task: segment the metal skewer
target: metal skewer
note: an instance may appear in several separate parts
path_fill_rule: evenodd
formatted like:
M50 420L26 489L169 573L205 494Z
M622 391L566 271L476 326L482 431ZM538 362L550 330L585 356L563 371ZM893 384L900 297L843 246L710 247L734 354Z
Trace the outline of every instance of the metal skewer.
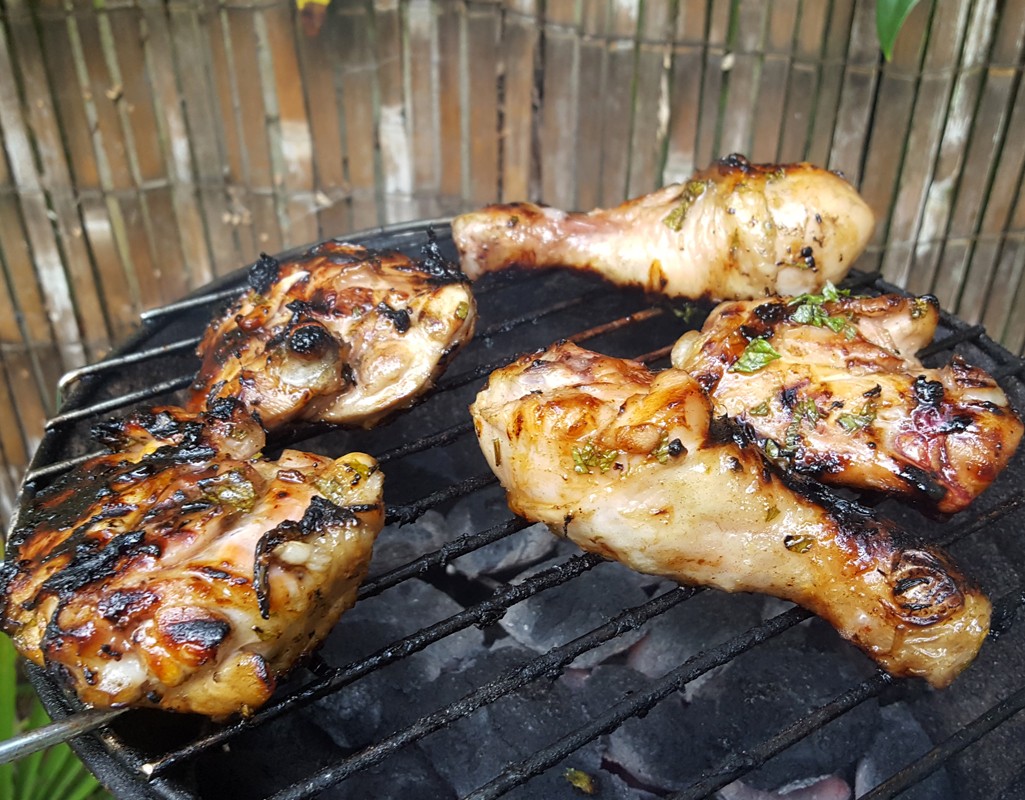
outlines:
M124 708L116 709L91 709L76 713L37 729L18 735L0 743L0 765L17 760L54 745L64 743L77 736L91 731L107 724L128 710Z

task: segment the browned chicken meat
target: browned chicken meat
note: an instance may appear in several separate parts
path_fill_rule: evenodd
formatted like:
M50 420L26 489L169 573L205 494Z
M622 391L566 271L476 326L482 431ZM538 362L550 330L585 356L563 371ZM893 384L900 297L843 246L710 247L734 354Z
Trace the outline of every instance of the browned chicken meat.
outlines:
M962 510L995 479L1014 453L1024 428L993 377L956 356L942 369L926 369L914 355L932 339L939 319L935 298L886 295L875 297L848 297L828 285L823 294L785 299L723 303L713 311L701 332L686 333L673 348L673 365L692 374L710 395L715 410L749 426L772 456L784 459L793 469L831 484L904 496L945 514Z
M822 498L813 503L782 480L754 448L716 434L708 399L697 382L680 369L654 375L639 363L599 355L562 343L494 372L471 408L481 450L508 493L510 508L528 519L541 522L585 548L643 572L732 591L758 591L793 601L822 616L893 675L920 676L936 686L948 685L974 658L988 632L990 602L938 549L909 545L893 524L875 519L858 506Z
M682 184L674 184L611 209L576 214L527 203L495 205L453 219L452 231L464 271L474 280L484 273L514 266L536 268L560 266L595 272L616 283L685 298L741 299L816 291L828 281L839 282L866 245L874 225L874 215L855 190L840 176L805 163L788 165L753 165L735 154L719 161Z
M373 251L357 245L329 241L284 264L265 256L249 270L249 290L209 327L197 349L203 363L193 384L189 409L199 411L216 398L235 397L256 413L267 430L295 420L370 427L397 410L408 407L431 386L448 361L472 335L476 317L474 298L462 272L441 257L434 242L424 248L424 258L415 260L396 252Z
M112 452L91 459L35 498L13 531L0 577L3 626L21 653L95 707L137 705L220 717L257 708L270 697L279 678L320 643L346 608L352 607L369 563L374 540L383 525L382 477L373 458L356 452L334 460L287 449L276 462L259 457L264 431L234 400L220 400L201 416L168 407L100 426L98 434Z

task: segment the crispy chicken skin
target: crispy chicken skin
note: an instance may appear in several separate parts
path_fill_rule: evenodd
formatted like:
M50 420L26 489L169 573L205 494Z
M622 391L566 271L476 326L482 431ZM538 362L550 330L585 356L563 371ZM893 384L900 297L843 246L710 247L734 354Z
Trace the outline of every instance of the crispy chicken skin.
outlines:
M296 420L370 427L397 410L407 407L432 385L449 360L472 335L477 311L464 274L441 257L434 242L424 248L424 258L415 260L396 252L372 251L357 245L329 241L284 264L265 256L249 270L249 290L208 327L197 349L203 363L193 384L189 408L198 412L216 398L235 397L257 413L268 430Z
M655 376L639 363L601 356L568 344L559 344L494 372L470 409L482 451L507 492L510 508L527 519L543 522L581 547L644 572L732 591L758 591L798 603L824 618L895 676L921 676L937 687L949 684L975 657L989 628L990 603L939 550L905 543L901 531L854 505L822 497L815 503L784 483L755 448L715 434L709 403L699 384L684 371L670 369Z
M749 426L759 439L794 469L830 484L899 495L943 514L961 511L993 481L1012 456L1022 435L1023 425L993 377L956 356L943 369L925 369L914 354L932 340L939 319L935 298L886 295L875 297L843 297L832 291L832 301L825 296L723 303L711 313L701 332L689 332L674 345L672 364L692 374L709 394L715 410Z
M112 452L89 460L35 498L13 531L0 578L3 627L23 655L55 676L90 706L145 706L221 717L257 708L270 697L279 678L320 643L346 608L351 607L368 568L373 542L383 525L382 476L371 456L354 452L335 460L287 449L275 463L257 455L265 440L260 425L234 401L222 400L200 416L175 408L156 409L98 427L99 436Z
M815 291L828 281L839 282L866 245L874 225L874 215L855 190L839 176L808 164L754 165L734 154L719 161L682 184L671 185L613 208L575 214L528 203L494 205L454 218L451 232L460 253L462 268L471 277L513 266L532 268L561 266L598 273L617 284L639 286L650 292L695 299L740 299Z

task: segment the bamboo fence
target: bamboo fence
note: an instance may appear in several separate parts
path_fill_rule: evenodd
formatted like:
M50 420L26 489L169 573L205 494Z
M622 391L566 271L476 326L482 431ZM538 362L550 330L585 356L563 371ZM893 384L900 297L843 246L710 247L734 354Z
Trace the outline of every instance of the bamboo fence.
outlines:
M452 214L496 200L533 199L573 209L608 205L685 177L717 156L739 151L761 161L809 161L845 172L876 211L880 220L872 246L859 265L914 291L936 293L945 308L981 325L1013 352L1025 349L1025 195L1021 191L1025 152L1025 0L940 0L920 3L907 20L889 63L880 58L872 0L335 0L317 37L304 35L296 8L286 0L0 0L0 516L6 521L22 472L56 403L55 388L61 373L103 356L136 327L139 311L170 301L268 252L381 224Z

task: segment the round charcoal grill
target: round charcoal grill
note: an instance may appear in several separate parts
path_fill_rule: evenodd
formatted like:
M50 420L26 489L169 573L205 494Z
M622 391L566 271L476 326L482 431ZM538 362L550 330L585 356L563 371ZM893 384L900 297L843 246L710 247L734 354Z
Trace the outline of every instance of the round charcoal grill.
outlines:
M1022 453L969 511L940 522L888 501L878 508L926 540L945 546L995 601L994 628L976 663L947 690L933 691L919 681L891 680L828 627L801 609L768 598L681 587L600 560L511 515L474 439L467 406L492 370L515 357L565 337L597 351L666 366L669 347L684 330L701 326L707 306L660 301L583 276L555 272L490 275L476 285L480 315L477 335L420 405L374 431L308 430L272 443L334 456L353 449L369 452L382 462L389 524L379 538L370 577L350 610L312 661L297 669L268 705L247 720L221 725L193 717L134 709L71 744L119 798L453 797L620 798L738 796L742 786L770 789L835 774L871 798L1025 798L1025 627L1020 620L1025 586L1025 458ZM211 314L244 284L244 269L183 302L145 314L141 331L116 356L65 377L74 387L48 429L23 486L23 499L97 449L88 431L96 421L138 407L175 403L199 364L192 351ZM955 351L997 376L1017 409L1025 408L1024 363L989 340L981 329L944 315L936 341L923 356L928 366L939 366ZM348 240L417 255L430 225L421 222L364 232ZM54 719L76 716L82 708L45 674L32 668L31 679ZM897 291L871 275L853 275L846 283L861 292ZM435 222L441 248L454 258L447 222Z

